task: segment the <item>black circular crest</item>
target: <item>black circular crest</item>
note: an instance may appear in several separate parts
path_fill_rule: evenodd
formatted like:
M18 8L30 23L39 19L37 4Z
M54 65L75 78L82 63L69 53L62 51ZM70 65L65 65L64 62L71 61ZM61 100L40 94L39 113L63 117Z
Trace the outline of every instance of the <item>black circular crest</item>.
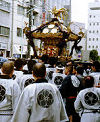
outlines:
M43 89L43 90L39 92L37 99L38 104L42 107L44 108L48 108L49 106L53 104L54 100L52 92L49 90L47 90Z
M5 98L6 89L1 85L0 86L0 102L2 102Z
M63 81L63 77L61 76L56 76L54 80L54 83L57 85L61 85Z
M34 83L34 79L32 78L30 78L26 80L24 86L25 87L29 85Z
M86 104L91 106L96 104L98 100L98 99L97 95L92 92L89 92L85 94L84 99Z

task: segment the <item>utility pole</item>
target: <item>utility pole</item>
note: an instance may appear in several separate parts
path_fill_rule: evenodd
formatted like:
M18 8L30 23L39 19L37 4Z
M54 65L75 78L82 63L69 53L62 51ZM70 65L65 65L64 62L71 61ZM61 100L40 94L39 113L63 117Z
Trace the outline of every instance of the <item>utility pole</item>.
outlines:
M31 9L33 8L32 4L32 0L30 0L29 5L29 11L30 9L29 14L29 27L31 31L32 21L32 10ZM27 48L27 58L31 57L30 56L30 46L28 41Z
M12 0L12 21L11 34L11 54L10 54L12 58L13 54L13 33L14 21L14 0Z

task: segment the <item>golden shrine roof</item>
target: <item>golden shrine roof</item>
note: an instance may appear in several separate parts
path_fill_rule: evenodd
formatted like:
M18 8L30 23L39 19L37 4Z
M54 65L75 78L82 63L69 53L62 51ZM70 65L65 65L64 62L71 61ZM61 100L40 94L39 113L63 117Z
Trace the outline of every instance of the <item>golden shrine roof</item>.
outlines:
M64 37L63 36L63 32L64 30L67 34L69 32L68 28L63 25L64 24L60 22L57 18L53 18L50 22L45 22L47 23L43 24L39 27L32 31L32 33L31 33L33 38L38 39L50 38L51 40L54 39L58 39L56 38L60 39L63 39ZM27 26L26 31L24 28L24 33L27 35L29 31L28 27Z

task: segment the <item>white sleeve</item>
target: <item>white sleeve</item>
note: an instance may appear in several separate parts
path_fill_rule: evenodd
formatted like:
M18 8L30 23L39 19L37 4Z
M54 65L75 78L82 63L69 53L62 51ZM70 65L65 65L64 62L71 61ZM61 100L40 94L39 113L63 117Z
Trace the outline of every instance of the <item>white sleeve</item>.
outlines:
M60 115L60 121L69 121L69 119L66 112L64 103L61 95L58 89L57 93L59 100L60 102L61 100L61 104Z
M79 115L81 118L83 111L83 109L81 100L80 93L77 95L76 101L75 99L74 106L76 111Z
M18 84L15 82L13 85L13 91L12 95L13 93L12 98L12 107L14 111L18 103L19 98L21 94L21 92Z
M29 101L28 92L26 91L27 92L23 91L21 95L17 106L14 114L12 118L12 121L10 122L28 122L30 109L29 105Z

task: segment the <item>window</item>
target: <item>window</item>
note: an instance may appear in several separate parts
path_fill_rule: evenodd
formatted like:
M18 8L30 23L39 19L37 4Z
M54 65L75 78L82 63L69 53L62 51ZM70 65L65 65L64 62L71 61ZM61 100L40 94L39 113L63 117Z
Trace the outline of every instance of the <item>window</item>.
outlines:
M36 0L33 0L33 4L35 5L36 4Z
M93 16L90 15L89 17L91 18Z
M97 32L98 33L99 33L98 29Z
M95 39L98 41L98 38Z
M94 48L94 46L91 47Z
M95 25L95 23L92 24Z
M91 41L91 38L89 38L89 41Z
M23 15L24 15L25 11L24 7L19 5L17 7L17 13Z
M10 28L6 27L0 26L0 35L9 36L10 30Z
M22 29L21 28L17 28L17 35L18 37L22 37Z
M90 25L91 27L91 22Z
M93 42L95 40L93 37Z
M89 48L91 47L90 45Z
M99 22L97 22L97 25L99 25Z
M94 17L95 19L95 16Z
M95 47L98 48L98 46Z
M94 33L95 33L94 29L93 32Z
M88 32L91 33L91 31Z

